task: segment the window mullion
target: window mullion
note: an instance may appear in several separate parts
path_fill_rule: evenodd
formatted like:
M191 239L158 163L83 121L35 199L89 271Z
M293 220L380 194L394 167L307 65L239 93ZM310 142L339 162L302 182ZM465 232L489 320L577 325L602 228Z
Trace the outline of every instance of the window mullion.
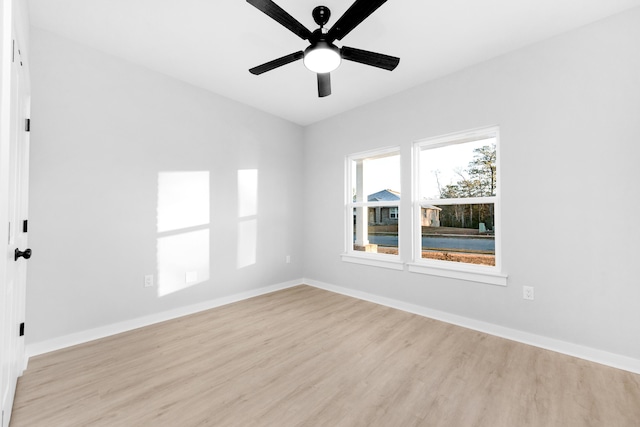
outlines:
M424 199L419 201L420 206L437 205L456 205L479 204L488 204L497 202L497 196L487 196L485 197L463 198L455 198L433 199Z

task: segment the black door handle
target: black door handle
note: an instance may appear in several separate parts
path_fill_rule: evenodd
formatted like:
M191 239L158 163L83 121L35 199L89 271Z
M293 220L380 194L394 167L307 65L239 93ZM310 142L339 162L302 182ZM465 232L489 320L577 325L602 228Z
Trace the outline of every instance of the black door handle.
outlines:
M17 261L19 257L25 257L23 258L28 259L31 257L32 253L31 249L27 249L23 252L16 248L15 251L15 258L13 258Z

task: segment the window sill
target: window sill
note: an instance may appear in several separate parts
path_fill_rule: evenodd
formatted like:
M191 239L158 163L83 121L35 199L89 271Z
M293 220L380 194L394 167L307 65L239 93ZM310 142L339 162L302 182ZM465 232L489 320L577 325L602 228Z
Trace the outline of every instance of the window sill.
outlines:
M406 263L410 272L457 279L500 286L507 286L508 275L494 271L484 271L476 269L472 269L458 268L431 266L419 263ZM394 256L374 254L343 253L341 256L342 261L352 263L396 270L404 270L404 262Z
M341 255L342 261L359 264L384 268L396 270L404 270L404 263L399 259L393 259L398 257L394 255L376 255L370 254L366 255L362 255L351 253L346 253Z
M507 280L508 276L505 274L493 271L484 271L459 269L443 268L414 263L409 263L408 266L410 272L451 278L500 286L507 286Z

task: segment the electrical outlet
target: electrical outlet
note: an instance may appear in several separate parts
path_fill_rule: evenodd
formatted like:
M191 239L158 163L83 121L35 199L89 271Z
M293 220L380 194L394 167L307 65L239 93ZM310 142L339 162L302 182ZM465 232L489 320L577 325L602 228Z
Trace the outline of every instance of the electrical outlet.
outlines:
M154 283L154 279L153 275L145 275L144 278L144 287L152 287Z
M534 300L534 288L531 286L523 286L523 298L527 300Z
M288 264L289 263L291 263L291 256L289 255L288 254L285 258L285 262Z

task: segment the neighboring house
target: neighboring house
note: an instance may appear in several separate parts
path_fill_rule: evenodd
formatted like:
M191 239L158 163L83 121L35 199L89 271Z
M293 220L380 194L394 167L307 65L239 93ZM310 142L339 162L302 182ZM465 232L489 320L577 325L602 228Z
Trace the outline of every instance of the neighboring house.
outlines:
M421 209L421 225L429 227L440 227L440 214L441 208L431 205L424 205Z
M368 225L396 225L398 222L398 207L387 207L382 206L369 208L368 215ZM430 205L421 207L421 226L440 227L440 212L442 209L435 206ZM369 202L390 201L396 202L400 200L400 193L389 189L385 189L370 195L366 198Z
M368 215L368 225L398 225L398 207L383 207L379 206L369 208ZM366 199L370 202L387 201L400 201L400 193L387 189L369 195Z

